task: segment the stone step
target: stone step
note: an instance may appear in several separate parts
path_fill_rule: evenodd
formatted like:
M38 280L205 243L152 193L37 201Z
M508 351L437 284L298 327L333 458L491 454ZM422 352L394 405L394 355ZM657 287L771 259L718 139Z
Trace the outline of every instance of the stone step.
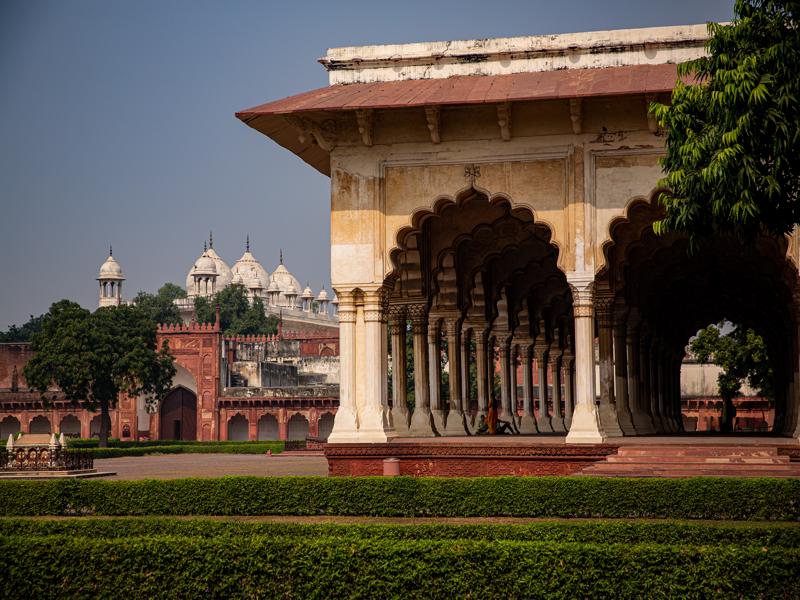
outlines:
M621 446L617 454L608 456L604 461L596 463L584 469L581 474L603 476L648 477L738 476L743 477L800 477L800 464L791 462L788 456L778 454L777 446L671 446L667 445L649 446Z
M756 477L795 478L800 477L800 470L764 473L758 470L737 470L733 471L719 470L651 470L621 471L617 472L611 471L601 471L593 472L587 469L582 472L583 475L603 477L644 477L674 478L693 477Z
M645 446L621 446L618 451L618 455L625 456L651 456L655 455L662 456L734 456L771 457L778 456L777 447L721 447L717 446L711 447L688 447L682 446L678 447L660 446L649 447Z
M607 463L641 463L646 464L654 462L660 464L750 464L754 465L763 464L789 464L791 459L787 456L769 456L763 457L743 456L684 456L678 457L667 455L654 455L646 456L642 455L632 456L613 455L606 458Z

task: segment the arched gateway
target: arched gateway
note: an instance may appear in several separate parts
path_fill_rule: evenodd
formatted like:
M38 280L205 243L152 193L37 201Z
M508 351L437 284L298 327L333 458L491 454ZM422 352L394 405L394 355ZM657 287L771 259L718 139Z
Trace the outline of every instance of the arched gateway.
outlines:
M243 111L236 116L331 177L331 232L332 278L339 301L340 343L340 405L329 442L385 442L397 437L467 436L476 432L493 396L497 396L499 417L515 432L533 435L566 434L567 443L598 443L618 436L681 432L679 377L686 341L702 326L726 317L754 328L766 338L775 374L775 432L797 436L800 390L800 291L797 280L797 239L760 238L747 246L728 238L713 239L689 255L686 238L654 235L651 224L659 215L656 199L664 137L647 109L652 101L667 102L677 77L675 64L704 54L705 25L510 39L332 49L322 61L330 73L331 86Z
M183 387L178 387L170 392L160 404L160 434L159 439L188 440L197 440L196 430L197 424L197 398L194 393Z

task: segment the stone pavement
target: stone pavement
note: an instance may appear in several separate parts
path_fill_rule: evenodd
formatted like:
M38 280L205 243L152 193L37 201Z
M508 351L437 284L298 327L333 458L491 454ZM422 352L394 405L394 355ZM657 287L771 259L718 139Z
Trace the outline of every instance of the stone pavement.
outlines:
M116 472L115 476L103 478L110 479L136 480L141 479L172 479L190 477L217 477L229 475L278 476L294 475L299 476L328 476L327 460L322 456L272 456L248 454L178 454L176 455L155 455L101 459L96 459L93 464L98 470Z

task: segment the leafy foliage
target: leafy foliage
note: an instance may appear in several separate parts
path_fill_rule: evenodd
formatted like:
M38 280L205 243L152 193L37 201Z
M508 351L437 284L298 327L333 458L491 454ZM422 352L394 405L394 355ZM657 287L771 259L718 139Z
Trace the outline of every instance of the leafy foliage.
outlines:
M543 597L550 598L634 598L641 597L790 598L800 596L800 582L795 574L800 549L782 547L688 544L601 544L527 540L350 538L327 535L244 535L240 537L221 535L170 535L169 525L159 534L126 537L11 535L0 538L0 550L4 555L4 584L7 589L25 590L26 595L37 598L84 597L88 591L100 597L251 598L422 598L429 599ZM91 557L90 568L75 557Z
M0 343L25 342L29 342L32 336L41 330L42 325L44 318L44 314L37 317L31 315L28 321L21 326L11 325L8 330L4 332L0 332Z
M197 321L201 323L213 323L215 319L216 306L220 306L220 326L224 333L230 335L266 335L276 333L278 320L274 315L266 315L263 302L260 298L248 299L246 290L243 285L233 284L226 287L209 298L203 297L195 297L195 312Z
M690 349L699 362L716 364L723 369L718 378L719 391L723 399L731 399L740 393L741 387L745 381L763 397L773 399L773 374L764 339L752 329L736 325L730 333L722 334L724 323L718 325L711 325L700 331L690 344Z
M174 300L188 297L186 291L178 285L171 283L166 283L154 294L140 291L134 299L133 303L147 312L152 320L157 324L177 324L181 323L181 319L179 311L175 305Z
M107 443L110 420L109 408L115 405L120 394L131 396L145 395L150 402L158 400L169 390L175 371L172 358L165 345L157 350L156 325L144 309L130 305L102 308L93 313L68 300L63 300L52 305L44 318L41 331L33 335L31 348L36 354L25 366L25 377L30 386L43 394L54 384L63 391L67 399L79 402L90 411L99 408L102 414L100 436L101 446Z
M671 105L652 104L651 109L666 132L666 156L661 160L667 175L662 184L671 190L659 196L667 215L653 226L656 232L678 231L688 233L693 240L715 233L732 232L747 238L764 229L773 234L789 233L800 220L800 41L800 4L795 0L736 0L735 17L731 25L709 24L708 56L680 65L679 74L696 78L694 85L679 83L673 92Z

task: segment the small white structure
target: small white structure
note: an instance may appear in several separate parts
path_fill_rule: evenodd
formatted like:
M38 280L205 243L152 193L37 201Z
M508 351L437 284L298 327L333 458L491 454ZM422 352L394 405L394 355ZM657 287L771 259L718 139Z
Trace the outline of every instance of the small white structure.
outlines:
M120 264L113 258L113 248L109 247L109 255L105 262L101 265L97 279L99 283L99 307L118 306L122 303L122 283L125 279Z

